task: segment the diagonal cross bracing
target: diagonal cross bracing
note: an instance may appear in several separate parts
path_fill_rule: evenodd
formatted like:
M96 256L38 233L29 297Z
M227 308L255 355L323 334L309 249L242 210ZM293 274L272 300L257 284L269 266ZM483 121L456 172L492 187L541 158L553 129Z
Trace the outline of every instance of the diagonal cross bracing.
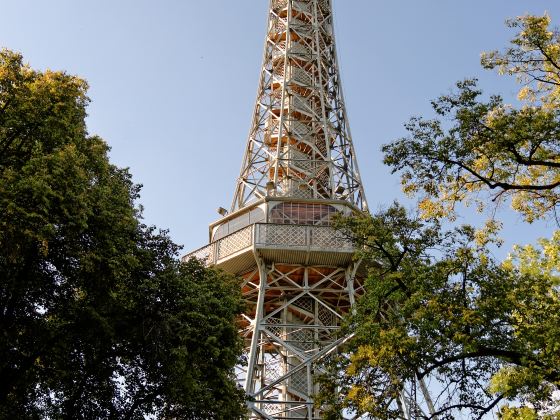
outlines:
M362 210L366 209L367 205L359 172L345 109L336 54L331 0L271 0L261 74L252 124L231 210L236 211L265 196L345 200Z

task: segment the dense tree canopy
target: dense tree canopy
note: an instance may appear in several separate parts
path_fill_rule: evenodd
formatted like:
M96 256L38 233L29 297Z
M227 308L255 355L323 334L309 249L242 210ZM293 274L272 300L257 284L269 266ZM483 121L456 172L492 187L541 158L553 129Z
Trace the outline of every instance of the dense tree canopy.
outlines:
M452 216L457 202L475 202L481 209L490 200L498 203L510 197L513 208L521 213L527 221L555 216L560 200L560 36L557 31L549 31L550 17L525 16L509 21L510 26L521 29L512 41L512 46L503 53L495 52L483 54L482 61L485 68L498 68L500 72L515 75L522 84L519 96L521 107L508 106L498 94L485 100L475 80L459 82L455 93L443 96L431 103L439 118L427 119L420 117L412 118L406 126L411 135L384 146L385 163L392 167L394 172L400 171L404 190L409 193L421 195L420 207L427 216Z
M410 418L479 418L497 410L504 419L557 419L560 415L560 232L534 245L518 246L503 263L496 260L491 250L500 224L493 219L480 231L464 225L445 232L437 220L456 217L457 203L475 204L479 210L508 200L528 223L540 218L556 218L560 199L560 34L550 28L549 16L522 16L507 23L518 31L507 50L482 54L482 66L516 77L521 84L517 106L509 105L499 95L485 97L474 79L457 83L457 90L432 102L436 118L414 117L406 126L409 136L383 146L384 162L401 175L404 191L419 198L420 218L412 217L397 205L372 217L368 215L341 221L341 228L354 238L360 251L357 255L369 268L365 292L346 324L346 332L354 335L341 355L330 360L319 400L336 419L344 409L384 419L399 419L408 408Z
M240 293L235 279L204 267L194 260L182 265L177 260L178 247L162 232L142 224L140 211L136 204L140 187L133 184L127 171L109 163L105 141L86 132L87 83L76 77L53 71L38 72L23 64L21 55L3 49L0 57L0 418L87 418L142 419L149 415L165 418L240 418L243 413L243 397L231 377L242 347L234 322L241 309Z
M325 388L320 402L332 408L332 418L336 418L342 408L349 408L360 414L368 413L376 419L402 419L401 397L404 392L409 400L412 418L455 419L460 412L470 418L480 418L500 404L520 402L529 403L538 410L546 410L560 381L560 280L557 263L560 256L560 234L536 247L519 248L504 264L496 262L487 246L493 239L488 229L479 231L465 225L447 233L436 223L409 217L404 209L397 205L372 217L368 215L343 221L343 226L355 239L360 248L359 257L370 267L365 296L359 302L356 313L348 320L347 331L355 334L340 357L333 359L329 375L324 376ZM337 385L342 392L332 392Z

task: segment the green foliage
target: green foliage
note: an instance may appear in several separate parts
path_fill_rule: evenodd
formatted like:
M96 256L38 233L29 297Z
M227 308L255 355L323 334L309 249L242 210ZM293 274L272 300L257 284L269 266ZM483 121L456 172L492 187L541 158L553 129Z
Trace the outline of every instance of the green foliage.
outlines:
M457 90L432 102L436 118L413 117L406 126L409 136L383 146L384 162L400 173L404 192L419 197L420 218L411 218L397 205L372 217L368 215L340 221L340 227L354 237L360 251L357 255L369 268L364 295L347 321L346 334L354 334L343 353L328 364L319 400L328 410L330 418L339 418L342 408L384 419L402 418L401 397L405 391L413 418L452 419L459 415L477 419L497 409L502 419L559 418L560 359L560 231L532 246L516 247L505 263L496 262L489 250L501 225L494 220L478 231L466 225L444 233L436 220L445 217L455 219L457 203L474 204L481 212L490 200L496 204L508 200L527 222L555 216L560 197L560 34L549 29L550 19L546 16L522 16L507 23L518 31L507 50L482 54L482 66L513 76L523 85L518 94L519 106L507 105L499 95L485 99L475 80L457 82Z
M0 53L0 332L0 418L83 418L142 419L149 415L165 418L239 418L243 416L243 397L231 377L242 348L234 321L241 310L240 291L236 280L224 274L204 268L197 260L181 265L177 260L178 248L165 234L142 224L139 209L134 206L140 190L126 170L115 167L108 161L108 147L100 138L88 135L84 120L88 101L85 81L61 72L37 72L24 65L20 55L3 49Z
M506 420L535 420L539 419L539 417L534 410L528 407L522 407L518 408L512 407L505 407L501 412L500 418Z
M395 205L373 217L366 215L341 222L341 227L353 235L360 250L359 256L370 267L366 285L366 293L357 305L356 313L349 318L346 333L355 334L340 357L334 359L323 379L324 385L320 403L331 408L333 417L343 407L384 419L400 419L398 400L405 386L416 391L410 398L419 405L412 407L414 418L421 418L419 407L427 411L430 404L433 417L453 419L459 409L471 418L482 416L502 402L519 400L532 403L537 410L545 407L542 403L550 400L555 387L560 386L560 293L557 275L545 270L547 256L559 252L551 247L529 251L520 248L505 265L496 263L487 247L494 239L466 225L445 233L437 223L408 217L403 208ZM428 384L432 394L430 403L421 388L421 380ZM337 385L342 392L333 392Z
M495 51L483 53L481 59L482 67L489 69L497 69L499 73L515 76L518 82L523 86L520 90L518 96L520 100L525 100L543 105L548 108L557 109L560 104L560 34L557 29L550 30L550 18L547 14L543 16L533 16L529 15L507 20L507 26L520 30L511 41L511 46L502 53Z
M412 118L406 127L410 135L384 146L385 163L401 173L402 185L406 193L420 196L420 208L426 217L455 216L456 202L474 203L480 211L490 199L497 204L511 198L512 208L521 213L528 222L555 215L560 199L558 188L560 184L560 34L547 28L551 20L547 17L524 16L508 22L511 27L520 29L512 41L512 46L503 53L495 52L483 54L482 63L485 68L496 68L502 73L514 75L523 86L518 95L522 105L518 108L505 104L501 96L493 96L484 101L475 79L459 82L455 93L442 96L431 103L437 117L432 119Z

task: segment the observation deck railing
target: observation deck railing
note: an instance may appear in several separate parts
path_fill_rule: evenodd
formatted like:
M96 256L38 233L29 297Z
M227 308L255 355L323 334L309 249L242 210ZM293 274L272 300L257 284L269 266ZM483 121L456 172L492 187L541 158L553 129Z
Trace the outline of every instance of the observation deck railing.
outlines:
M242 251L252 249L277 249L294 251L333 252L351 253L355 250L352 241L341 232L329 226L298 225L282 224L258 223L246 227L222 238L188 254L183 257L184 262L193 257L203 260L208 265L214 265Z

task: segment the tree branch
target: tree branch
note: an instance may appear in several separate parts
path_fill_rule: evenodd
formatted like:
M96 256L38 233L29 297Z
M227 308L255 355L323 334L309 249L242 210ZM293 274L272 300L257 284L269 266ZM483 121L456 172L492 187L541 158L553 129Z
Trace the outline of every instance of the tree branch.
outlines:
M498 181L494 181L484 177L472 169L461 162L449 159L444 159L443 162L446 163L456 165L460 167L487 185L490 189L501 188L505 190L550 190L560 186L560 181L551 184L541 185L516 185Z
M510 362L519 365L523 365L521 363L523 355L517 352L506 350L496 349L485 347L480 347L477 351L470 352L448 357L436 362L433 364L420 374L422 378L426 376L436 369L445 365L465 359L485 357L496 357L502 360Z

